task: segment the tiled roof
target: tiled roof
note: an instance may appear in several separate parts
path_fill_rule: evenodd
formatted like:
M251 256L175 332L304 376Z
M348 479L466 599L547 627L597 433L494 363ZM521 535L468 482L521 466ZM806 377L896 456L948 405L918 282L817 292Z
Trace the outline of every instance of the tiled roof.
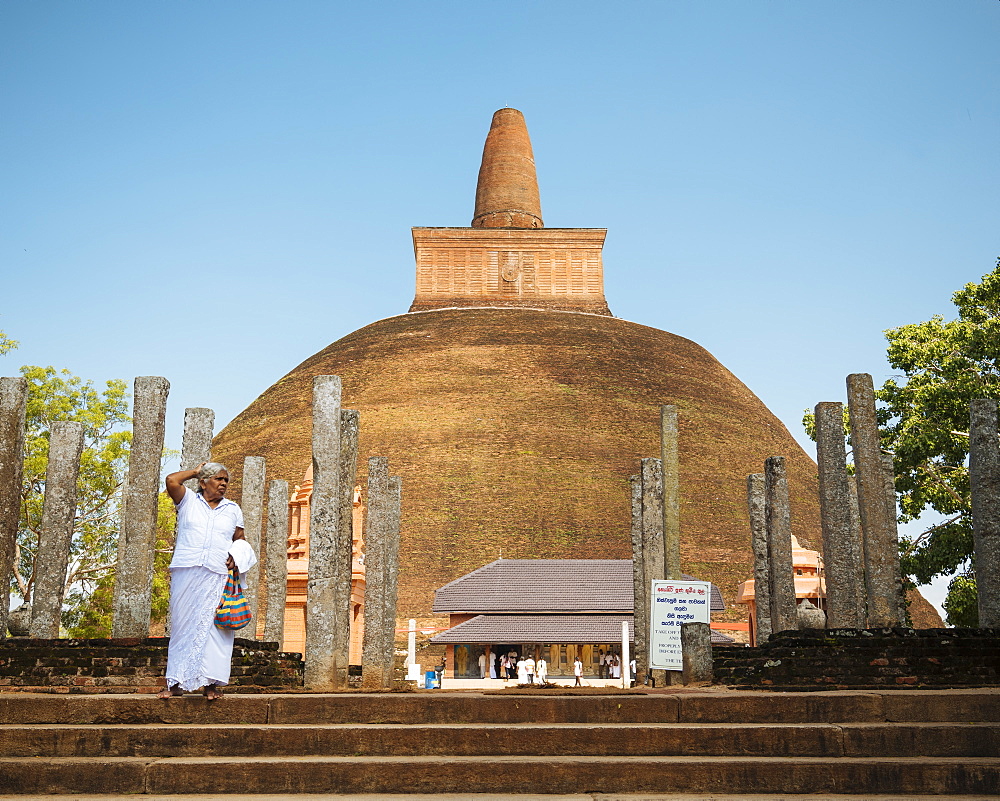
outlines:
M490 563L436 590L433 611L454 614L576 612L617 613L631 614L633 610L633 589L632 560L533 560L501 559ZM711 612L725 609L719 590L712 584ZM685 580L696 580L690 576L685 576Z
M623 621L629 623L629 640L634 640L633 620L631 614L579 614L525 615L480 615L462 623L432 638L434 644L460 643L503 644L592 643L614 643L620 641ZM713 630L711 634L713 643L723 644L734 642L731 638Z

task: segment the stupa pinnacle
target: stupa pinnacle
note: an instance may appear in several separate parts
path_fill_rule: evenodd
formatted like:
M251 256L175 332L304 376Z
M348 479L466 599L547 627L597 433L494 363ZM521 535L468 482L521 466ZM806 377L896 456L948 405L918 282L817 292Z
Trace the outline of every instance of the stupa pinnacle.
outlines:
M534 159L523 113L510 107L496 111L485 143L477 187L476 205L471 228L412 228L416 266L416 294L409 312L460 307L513 307L611 314L604 296L602 250L607 229L543 227Z
M508 228L531 229L543 227L535 164L531 144L523 114L518 109L504 108L495 112L485 144L477 185L475 212L471 224L472 228Z

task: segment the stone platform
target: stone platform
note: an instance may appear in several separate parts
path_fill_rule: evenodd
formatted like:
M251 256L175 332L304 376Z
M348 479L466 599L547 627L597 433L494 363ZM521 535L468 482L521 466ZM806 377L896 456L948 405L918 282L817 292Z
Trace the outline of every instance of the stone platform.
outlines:
M760 693L714 689L655 692L595 690L548 695L515 691L241 695L212 702L193 696L163 700L143 695L0 694L0 793L14 795L73 794L206 797L231 791L272 796L322 793L474 797L556 794L616 798L638 793L644 799L752 794L769 798L800 794L822 797L995 797L1000 791L1000 690L900 690L871 692Z

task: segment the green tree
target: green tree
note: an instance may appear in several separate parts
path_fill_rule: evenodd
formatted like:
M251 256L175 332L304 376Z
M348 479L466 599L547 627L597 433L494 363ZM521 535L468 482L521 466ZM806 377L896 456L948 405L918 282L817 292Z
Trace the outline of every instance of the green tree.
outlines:
M1000 258L994 270L977 283L968 283L951 298L958 310L958 319L946 320L939 314L924 322L902 326L886 331L888 361L902 376L888 380L876 393L882 448L893 455L900 523L913 522L930 510L944 518L917 535L899 537L902 572L923 585L936 576L950 574L971 563L973 554L972 515L968 468L969 440L969 403L973 398L1000 398ZM951 625L966 625L970 594L975 607L975 576L958 576L951 582L945 606ZM802 420L808 434L814 438L814 419L809 411ZM845 411L845 435L849 435L849 419Z
M973 551L971 499L968 470L969 436L969 402L975 398L1000 399L1000 258L995 269L978 283L970 283L952 296L960 316L948 322L939 314L927 321L887 330L889 364L903 373L903 381L888 380L876 394L883 405L879 412L884 448L893 454L901 523L914 520L930 509L945 519L913 538L902 538L901 555L903 570L924 584L936 575L951 573L971 560Z
M131 433L126 427L129 422L129 397L124 380L110 380L103 391L66 370L58 370L52 367L24 366L20 371L28 383L22 505L15 562L14 593L24 599L30 599L33 586L34 567L39 541L47 464L50 426L56 421L73 420L84 424L85 440L81 463L77 506L66 586L71 604L84 604L103 578L112 573L117 555L117 541L120 489L127 462Z
M978 598L975 578L968 575L957 575L950 581L947 597L943 604L946 614L946 622L952 626L973 628L978 627L979 622L978 611Z
M18 347L19 342L9 339L4 332L0 329L0 356L4 355Z

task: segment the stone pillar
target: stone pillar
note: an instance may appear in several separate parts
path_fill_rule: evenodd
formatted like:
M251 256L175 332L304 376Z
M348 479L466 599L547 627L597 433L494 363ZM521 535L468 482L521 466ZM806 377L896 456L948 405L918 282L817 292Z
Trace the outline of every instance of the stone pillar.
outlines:
M847 384L852 446L855 468L859 508L864 544L864 569L866 585L868 625L877 628L899 626L903 623L898 543L895 514L889 508L885 475L876 416L873 381L869 374L850 374L847 379Z
M400 476L390 476L389 481L386 514L386 545L384 551L384 572L385 580L383 624L385 628L385 652L383 666L383 687L387 689L392 688L395 648L395 633L397 613L399 558L401 530L401 499L402 485Z
M287 551L289 491L288 482L284 480L271 480L269 484L267 511L267 525L261 562L263 568L267 602L264 622L263 637L264 641L282 643L287 585Z
M863 593L859 579L861 575L861 557L852 521L851 494L846 467L846 451L843 432L843 405L838 402L822 402L815 406L815 421L824 567L827 604L826 614L828 628L864 628L864 619L857 614L863 607Z
M633 570L633 597L634 642L636 665L636 684L641 687L647 683L648 669L649 589L645 578L642 515L642 478L638 475L634 475L630 477L631 524L630 531L632 548Z
M21 499L26 418L27 382L23 377L1 377L0 382L0 585L4 590L0 604L0 640L6 638L9 609L7 592L14 574L14 565Z
M195 407L185 409L180 470L193 470L203 463L211 460L211 446L213 437L214 417L214 410L206 408ZM192 478L184 482L184 486L190 491L197 492L199 487L197 478Z
M407 663L408 667L416 664L415 658L416 656L416 620L411 618L408 622L407 658Z
M244 518L244 532L247 543L251 546L262 563L263 557L261 546L263 537L266 466L265 458L258 456L247 456L244 460L241 490L241 507ZM256 580L249 582L244 593L249 603L253 620L243 636L254 639L257 632L260 578L263 570L259 568Z
M661 454L663 497L662 504L664 547L664 569L663 578L678 580L683 578L680 555L679 494L678 421L676 406L664 405L661 409Z
M970 404L970 465L969 469L972 500L974 546L974 561L978 598L979 626L983 628L1000 628L1000 447L998 443L998 403L992 399L973 399Z
M51 426L39 547L36 557L29 633L32 638L58 638L77 501L77 484L84 441L84 427L82 423L72 421L54 422Z
M336 595L334 645L338 663L346 666L350 664L352 569L354 490L357 478L358 441L359 433L359 411L346 409L341 411L340 456L340 515L335 557L336 577ZM346 688L348 679L345 666L341 679Z
M771 628L773 633L797 629L796 600L791 552L791 532L788 487L784 457L776 456L765 460L765 509L767 529L771 598Z
M156 537L157 505L160 477L160 468L164 439L166 404L170 383L163 377L147 376L134 379L133 432L123 496L123 504L115 588L112 637L148 637L151 612L152 580Z
M755 618L754 646L766 643L772 633L771 622L771 595L766 513L765 508L765 474L752 474L747 477L747 490L749 517L751 533L751 546L754 559L754 584Z
M647 458L640 461L642 545L644 576L644 585L646 589L646 607L645 611L648 628L649 600L649 589L653 580L664 579L665 545L663 526L663 484L662 463L660 459ZM678 671L668 671L661 669L650 669L647 674L655 686L665 686L672 682L673 676ZM649 655L647 641L647 665Z
M697 684L711 684L713 680L713 661L710 626L706 623L695 622L682 624L681 629L681 639L683 666L682 676L684 685Z
M313 378L313 410L312 433L313 489L310 504L309 555L307 589L305 658L305 685L313 691L324 692L346 687L348 666L335 648L338 601L337 585L339 578L336 560L341 507L340 472L341 440L341 381L339 376L321 375Z
M378 456L368 460L367 504L367 523L365 529L366 553L365 627L362 650L362 685L364 689L383 689L386 672L386 653L391 647L386 641L387 620L388 612L386 606L386 563L388 558L390 489L387 458Z

